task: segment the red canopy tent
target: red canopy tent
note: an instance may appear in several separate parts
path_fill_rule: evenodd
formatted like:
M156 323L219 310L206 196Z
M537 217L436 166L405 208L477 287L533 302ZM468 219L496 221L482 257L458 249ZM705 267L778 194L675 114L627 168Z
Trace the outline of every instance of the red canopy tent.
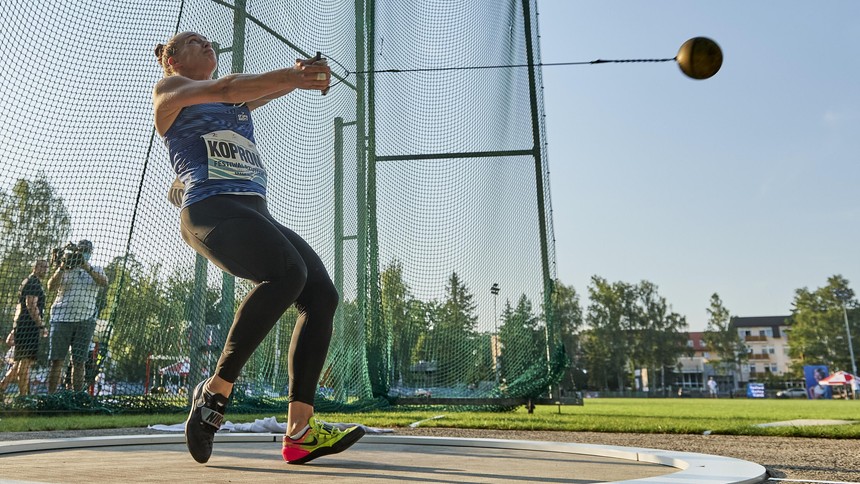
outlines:
M844 371L838 371L819 381L819 384L824 385L828 385L835 386L842 385L851 384L856 377L856 376Z
M165 367L159 369L159 375L172 375L187 376L190 370L190 361L187 359L183 359Z

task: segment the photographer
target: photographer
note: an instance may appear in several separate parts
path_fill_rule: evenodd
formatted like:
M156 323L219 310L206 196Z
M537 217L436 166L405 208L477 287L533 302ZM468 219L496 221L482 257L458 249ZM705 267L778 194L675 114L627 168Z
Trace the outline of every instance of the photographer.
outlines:
M95 329L97 308L96 304L99 289L108 285L108 280L103 269L88 263L94 246L87 240L82 240L77 244L71 244L64 249L62 255L53 263L58 267L47 283L49 291L57 291L57 296L51 308L50 369L48 380L48 392L53 393L57 390L65 358L71 348L73 391L82 391L85 387L84 375L87 358L87 351Z

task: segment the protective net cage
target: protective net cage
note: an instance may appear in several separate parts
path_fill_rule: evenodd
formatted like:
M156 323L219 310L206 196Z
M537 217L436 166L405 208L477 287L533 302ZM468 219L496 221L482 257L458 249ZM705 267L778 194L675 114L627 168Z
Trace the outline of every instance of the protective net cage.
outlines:
M403 397L516 397L544 395L564 362L552 318L552 291L555 269L546 151L536 1L340 0L293 2L270 0L124 0L115 2L36 0L0 3L1 38L9 53L0 60L0 141L5 149L0 171L0 328L4 337L12 328L24 282L37 259L72 258L73 244L85 238L94 244L90 263L109 279L85 320L96 327L86 349L83 383L73 378L71 351L65 351L57 392L48 394L49 367L64 350L50 348L44 335L28 377L29 395L21 395L18 379L5 384L5 409L143 411L185 408L188 390L212 373L239 303L252 286L223 272L191 250L179 237L178 211L165 197L174 177L166 149L153 128L151 91L163 74L152 53L155 45L182 31L198 31L216 44L219 77L232 72L256 73L289 66L320 51L332 65L334 85L328 94L299 90L254 111L257 143L268 171L268 206L274 217L303 236L321 256L342 296L316 400L318 411L377 408ZM297 312L291 307L262 343L234 386L234 409L286 408L289 343ZM46 286L57 266L52 265L41 281L46 294L45 321L50 321L56 292ZM423 69L520 64L524 67L427 71ZM10 369L13 349L1 343Z

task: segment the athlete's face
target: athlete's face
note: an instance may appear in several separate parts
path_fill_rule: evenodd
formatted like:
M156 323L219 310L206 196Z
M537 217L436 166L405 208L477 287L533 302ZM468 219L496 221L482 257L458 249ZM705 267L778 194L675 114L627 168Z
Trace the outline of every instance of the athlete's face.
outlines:
M176 55L173 56L174 62L173 66L175 71L182 75L193 78L198 78L202 75L204 79L210 78L217 65L215 52L210 41L202 35L192 32L181 33L182 38L177 44L179 45Z

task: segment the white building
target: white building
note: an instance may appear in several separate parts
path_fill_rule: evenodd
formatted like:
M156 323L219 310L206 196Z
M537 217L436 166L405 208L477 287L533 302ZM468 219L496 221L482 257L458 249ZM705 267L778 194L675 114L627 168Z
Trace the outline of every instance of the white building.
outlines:
M783 376L788 373L791 360L789 356L788 333L790 329L787 322L789 316L765 316L763 317L733 317L730 323L731 327L736 330L748 349L748 360L741 368L741 381L753 381L769 375Z

